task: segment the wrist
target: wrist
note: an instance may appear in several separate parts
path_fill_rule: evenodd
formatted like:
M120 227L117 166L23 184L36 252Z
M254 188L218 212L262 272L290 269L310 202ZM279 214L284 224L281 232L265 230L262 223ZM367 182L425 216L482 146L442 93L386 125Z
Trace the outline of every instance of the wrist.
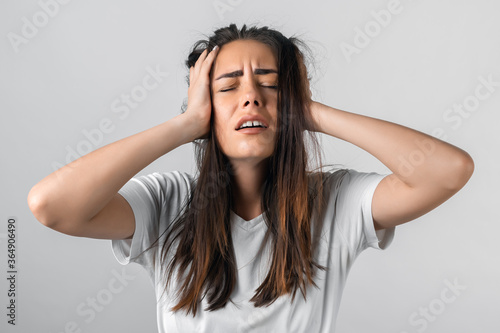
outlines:
M194 121L184 113L178 115L171 119L177 124L175 125L182 129L182 134L181 140L182 144L184 144L192 142L198 137L196 132L195 131L195 125L196 125Z
M310 106L311 118L313 127L311 130L315 132L318 132L322 133L321 126L321 121L320 117L321 111L321 103L315 102L316 101L311 101Z

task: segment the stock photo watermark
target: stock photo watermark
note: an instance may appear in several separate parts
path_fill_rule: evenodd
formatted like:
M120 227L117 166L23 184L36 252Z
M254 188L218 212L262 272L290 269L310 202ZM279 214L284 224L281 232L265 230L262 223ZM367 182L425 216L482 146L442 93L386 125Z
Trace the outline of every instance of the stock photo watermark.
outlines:
M7 218L6 251L7 255L6 256L7 267L6 271L7 289L7 300L6 311L7 323L11 325L16 325L17 305L17 298L16 298L18 291L17 285L18 277L17 252L17 218L12 216Z
M149 93L158 88L165 78L170 74L161 70L158 64L154 69L148 65L145 69L146 73L139 84L135 85L127 92L122 93L111 102L110 111L114 114L121 120L125 120L131 114L131 110L135 109L147 98ZM85 128L80 131L84 138L78 141L74 147L66 144L65 151L66 149L65 163L63 164L57 161L52 161L52 169L55 171L74 160L93 151L100 146L103 142L105 135L113 132L116 128L116 123L111 117L104 117L99 121L97 127L89 129Z
M125 268L122 268L121 274L114 269L111 272L113 276L108 282L106 288L101 289L96 293L94 297L88 297L76 306L76 314L83 320L83 324L76 321L69 321L65 323L63 330L57 333L81 333L86 331L83 328L85 324L89 324L94 321L98 314L103 312L107 306L112 303L116 295L122 292L129 284L129 282L134 280L135 276L126 274Z
M377 10L371 10L370 13L371 19L365 23L363 27L356 26L353 28L354 32L354 36L351 42L341 42L339 47L347 63L351 63L354 55L359 55L361 51L367 48L372 41L380 35L382 31L388 27L393 22L393 18L403 12L404 7L399 0L390 0L387 4L386 9Z
M414 172L416 167L423 164L427 158L435 151L436 145L431 139L424 139L415 141L416 145L418 148L414 150L406 157L398 154L399 166L398 170L401 175L405 177L409 177Z
M408 177L412 175L415 171L418 166L423 164L434 152L436 148L436 142L431 138L423 138L423 139L415 141L416 148L407 155L400 154L397 156L398 160L398 165L397 169L398 173L404 177ZM399 181L395 178L386 178L391 181L390 185L393 187L399 186Z
M453 282L452 282L447 279L444 280L445 287L440 292L439 296L433 299L426 304L426 306L420 306L416 311L412 312L408 318L408 323L415 330L407 331L402 331L399 333L407 333L416 332L421 333L426 331L431 323L435 322L441 314L442 315L449 306L456 301L463 291L467 289L467 286L463 285L458 282L458 278L455 278Z
M491 73L486 78L482 76L478 76L477 80L478 82L472 93L464 97L460 103L453 103L453 105L445 110L442 117L443 120L452 130L457 131L462 126L464 119L469 119L480 107L482 102L484 102L491 97L497 90L500 85L500 81L496 81ZM432 130L432 135L438 138L446 141L448 138L448 134L445 128L441 127L437 127Z
M15 53L19 53L21 45L26 45L39 34L40 30L47 26L51 20L53 20L59 13L62 6L68 4L72 0L41 0L37 2L40 9L33 14L30 19L24 15L21 19L21 23L20 34L12 31L7 33L7 37Z
M218 16L220 20L224 20L224 16L226 12L230 12L234 10L239 5L245 1L243 0L214 0L213 5L214 9Z
M495 81L493 74L486 76L477 76L478 83L475 87L472 93L464 97L461 102L455 103L444 111L442 118L452 130L456 131L462 126L464 119L468 119L480 108L481 103L492 97L500 85L500 81ZM435 150L437 144L431 139L425 139L415 142L417 148L412 151L406 156L398 155L398 171L402 176L407 177L411 175L419 165L423 164L427 158L431 156ZM448 132L442 127L435 127L431 132L432 136L444 141L448 141ZM396 186L396 183L391 184Z

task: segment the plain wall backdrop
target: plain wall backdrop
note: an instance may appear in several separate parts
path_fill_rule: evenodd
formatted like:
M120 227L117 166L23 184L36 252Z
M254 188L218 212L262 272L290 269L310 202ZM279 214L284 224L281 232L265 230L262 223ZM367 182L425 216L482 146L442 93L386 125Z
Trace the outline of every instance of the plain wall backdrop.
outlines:
M397 227L393 243L386 251L367 250L359 256L349 275L337 323L338 333L499 332L500 286L498 188L500 101L500 3L486 0L440 1L274 1L252 0L180 1L86 1L26 0L0 2L0 143L1 147L0 200L0 332L156 332L156 303L152 285L144 270L138 265L121 266L111 253L111 241L72 237L51 230L36 221L25 200L32 186L59 167L88 152L154 126L177 115L187 95L185 59L193 43L228 23L266 25L304 40L313 51L315 63L311 67L313 99L336 108L394 122L437 137L467 151L475 161L475 173L463 189L437 209L411 222ZM361 171L390 172L380 161L362 149L332 137L320 135L326 163L338 163ZM195 172L193 144L187 144L156 160L138 174L176 170ZM8 220L10 216L16 219L16 326L8 324ZM154 77L146 90L143 81L147 75Z

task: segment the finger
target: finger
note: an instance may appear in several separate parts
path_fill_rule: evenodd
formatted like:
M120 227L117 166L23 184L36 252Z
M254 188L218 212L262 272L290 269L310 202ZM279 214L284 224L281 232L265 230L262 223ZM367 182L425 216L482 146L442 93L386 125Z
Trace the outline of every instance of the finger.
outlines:
M203 63L206 57L207 51L207 49L205 49L200 55L195 64L195 75L198 76Z
M213 50L208 54L204 61L202 66L200 70L200 74L207 77L213 64L219 49L218 46L215 46Z

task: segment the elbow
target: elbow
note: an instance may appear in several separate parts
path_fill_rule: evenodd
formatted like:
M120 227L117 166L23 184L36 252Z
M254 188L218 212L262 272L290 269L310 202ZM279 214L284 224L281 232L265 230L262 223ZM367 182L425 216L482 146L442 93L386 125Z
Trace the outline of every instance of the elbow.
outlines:
M453 190L458 191L463 188L472 176L475 168L474 162L472 158L468 153L464 152L461 157L456 160L453 166L454 172L451 172L452 178L450 182L451 186L450 186Z
M35 218L42 224L52 229L55 223L50 217L50 214L48 214L48 207L47 202L42 195L36 192L35 187L33 187L30 191L28 195L27 200L28 206Z
M29 208L34 216L40 223L49 228L67 235L75 236L79 236L82 225L80 221L70 217L78 215L70 213L67 209L61 209L60 205L51 204L51 201L42 193L37 192L36 186L30 190L27 199L27 201Z

